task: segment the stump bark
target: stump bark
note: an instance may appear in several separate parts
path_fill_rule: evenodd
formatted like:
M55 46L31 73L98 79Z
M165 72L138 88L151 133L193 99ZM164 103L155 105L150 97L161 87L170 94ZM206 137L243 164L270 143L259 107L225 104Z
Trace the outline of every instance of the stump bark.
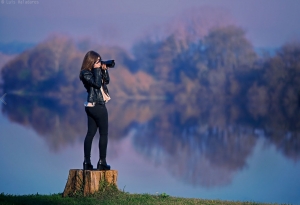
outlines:
M77 194L83 193L83 196L87 196L94 193L99 190L99 186L101 181L104 180L110 184L116 185L117 187L117 178L118 174L117 170L109 170L105 171L93 170L71 169L69 172L68 180L65 187L63 194L63 197L69 196L73 196Z

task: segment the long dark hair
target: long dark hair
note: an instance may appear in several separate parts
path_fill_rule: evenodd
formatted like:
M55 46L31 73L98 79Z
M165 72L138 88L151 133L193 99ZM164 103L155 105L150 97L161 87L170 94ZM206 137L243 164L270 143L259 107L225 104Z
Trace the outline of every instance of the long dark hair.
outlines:
M99 56L101 62L101 57L97 52L93 51L88 51L90 52L87 52L83 60L81 68L81 72L83 70L92 70L93 67L96 62L97 62Z

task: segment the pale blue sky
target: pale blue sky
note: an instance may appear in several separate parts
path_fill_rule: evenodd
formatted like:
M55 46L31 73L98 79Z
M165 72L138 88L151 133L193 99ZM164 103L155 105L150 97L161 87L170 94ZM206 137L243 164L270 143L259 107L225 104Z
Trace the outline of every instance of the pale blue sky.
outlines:
M290 40L300 39L300 25L298 22L300 18L300 1L296 0L253 0L249 1L239 0L143 0L83 0L79 1L71 0L36 0L37 4L23 4L28 0L0 0L0 42L5 42L17 41L37 43L47 38L50 34L59 33L67 34L75 39L82 38L91 38L97 41L105 41L109 44L116 44L130 49L133 42L140 38L153 28L157 26L164 26L178 18L183 18L191 8L196 8L204 6L215 7L223 9L231 15L236 22L246 30L247 36L256 47L277 47Z

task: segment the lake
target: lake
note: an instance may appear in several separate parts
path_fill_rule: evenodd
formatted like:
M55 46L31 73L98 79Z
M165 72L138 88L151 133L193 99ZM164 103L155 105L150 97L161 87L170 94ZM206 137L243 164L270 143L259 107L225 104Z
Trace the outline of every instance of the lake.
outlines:
M258 106L251 109L245 109L245 105L234 104L220 105L216 102L200 102L195 103L173 102L162 100L143 100L119 101L112 99L107 105L109 116L109 139L107 160L114 170L118 170L118 185L119 189L132 193L166 194L180 197L245 201L300 204L300 150L299 109L294 113L280 114ZM73 103L31 96L27 97L9 94L5 96L5 103L1 103L0 123L1 127L0 148L1 158L0 183L0 191L9 194L50 194L63 192L67 180L69 169L75 169L82 168L83 156L83 143L87 127L87 121L83 105L80 100ZM99 137L98 132L93 142L92 153L92 162L95 167L98 160L98 141Z

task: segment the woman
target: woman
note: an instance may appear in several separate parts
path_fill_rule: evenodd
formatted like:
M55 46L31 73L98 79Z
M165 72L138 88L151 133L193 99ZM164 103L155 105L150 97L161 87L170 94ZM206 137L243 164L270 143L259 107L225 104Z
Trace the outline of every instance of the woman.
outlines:
M84 155L83 170L92 170L93 166L90 159L91 153L92 141L97 131L97 128L99 128L100 139L99 140L99 155L100 155L97 167L98 170L110 170L110 166L106 162L106 157L108 138L108 115L101 89L102 86L106 88L106 86L109 82L109 76L108 71L105 64L101 64L101 56L94 51L89 51L84 57L79 77L87 91L87 102L85 102L85 109L88 119L88 130L84 142Z

